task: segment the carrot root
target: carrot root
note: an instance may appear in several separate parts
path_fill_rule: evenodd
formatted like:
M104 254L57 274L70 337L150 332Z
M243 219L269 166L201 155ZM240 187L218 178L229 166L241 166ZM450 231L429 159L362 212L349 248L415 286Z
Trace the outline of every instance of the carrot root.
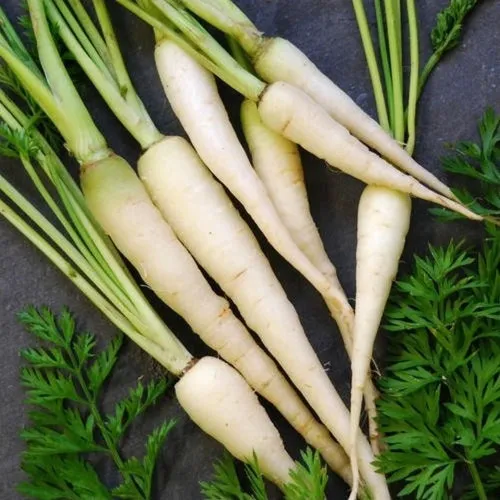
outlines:
M195 423L205 432L221 443L234 457L246 462L252 461L255 452L260 468L265 476L282 488L290 479L289 474L295 467L295 463L285 450L281 437L254 393L239 373L221 360L210 357L203 357L176 383L175 390L179 403Z
M407 195L385 188L370 186L364 190L360 200L358 212L358 235L356 281L356 312L353 339L351 404L351 461L353 472L353 495L356 493L359 479L355 436L358 432L362 406L362 399L369 373L373 347L393 281L396 276L409 227L411 211L411 201Z

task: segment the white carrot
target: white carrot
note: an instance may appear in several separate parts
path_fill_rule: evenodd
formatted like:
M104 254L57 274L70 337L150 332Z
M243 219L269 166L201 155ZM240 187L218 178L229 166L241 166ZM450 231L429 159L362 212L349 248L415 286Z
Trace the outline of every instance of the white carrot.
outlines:
M260 116L265 124L331 165L369 184L391 188L446 207L474 220L482 220L482 217L472 212L460 204L434 192L421 184L412 177L401 172L375 154L371 152L328 114L321 106L299 89L284 82L278 82L268 86L263 94L259 103Z
M119 249L138 271L142 278L161 299L184 319L203 341L239 370L251 386L272 403L307 441L321 452L326 462L348 480L346 453L331 438L325 428L317 422L270 357L258 346L245 327L232 312L227 301L214 292L189 253L179 240L153 203L140 179L129 165L116 156L109 161L86 166L81 172L81 182L86 201L93 214ZM173 197L181 214L194 210L189 207L193 200L185 185L194 182L192 186L201 200L206 195L203 191L204 186L189 177L189 165L185 163L187 152L195 156L194 152L188 143L181 138L174 137L165 139L149 150L145 157L164 155L157 164L174 181L180 173L183 181L174 188ZM216 214L207 214L217 226ZM222 257L225 250L221 248L217 258ZM143 159L140 165L148 161Z
M401 169L446 197L454 198L450 189L434 175L420 165L374 120L357 105L354 101L315 66L304 53L288 41L281 38L269 38L264 36L244 13L230 0L181 0L187 7L203 19L209 22L237 40L250 57L255 69L264 80L270 83L282 81L301 89L325 109L333 118L344 126L354 135L377 151Z
M326 276L329 281L334 282L338 280L336 270L326 252L318 230L310 212L309 204L300 154L297 145L264 126L260 118L256 103L246 99L241 106L241 120L245 136L252 158L252 163L258 175L263 182L272 201L280 217L298 246L316 267Z
M296 244L280 217L268 194L264 185L255 172L230 122L225 108L219 96L214 77L176 44L164 39L156 45L155 55L158 71L166 93L173 110L181 122L202 160L220 181L225 185L244 207L269 241L280 254L310 281L321 294L345 337L352 327L353 315L352 309L337 279L330 281L316 268Z
M354 335L354 347L352 360L351 425L352 437L357 432L361 411L363 390L368 376L374 343L393 281L396 276L400 259L409 227L411 211L411 201L407 195L382 187L369 186L362 193L358 211L358 234L356 280L356 309ZM355 441L351 441L351 459L356 453ZM352 463L356 465L354 458Z
M270 196L278 211L280 216L297 244L310 259L312 263L326 275L330 281L338 280L337 273L326 252L319 234L310 212L303 171L300 155L297 145L264 126L260 118L256 104L252 101L246 99L241 106L241 116L243 129L252 157L254 167L267 188ZM377 443L376 408L376 402L377 392L370 380L365 387L365 401L370 423L370 437L373 443ZM352 337L344 338L348 354L352 358Z
M357 286L356 295L357 313L354 332L354 355L352 360L351 401L351 429L357 430L361 414L362 401L360 396L367 380L373 348L393 281L396 276L406 237L410 227L411 207L411 197L385 188L368 186L362 194L358 209L357 271L356 276ZM384 139L382 127L391 131L396 141L403 142L406 136L404 102L403 65L397 54L401 52L401 37L389 36L390 68L386 75L394 84L386 96L393 112L390 126L386 108L386 104L376 58L362 2L354 2L354 8L370 72L381 128L376 126L371 119L374 138ZM405 148L406 158L410 163L415 144L415 120L419 82L419 51L417 17L410 1L408 10L409 36L412 41L410 53L410 72L408 94L408 140ZM350 500L356 500L359 484L359 471L356 461L356 447L353 439L350 444L354 453L351 457L353 483ZM392 12L392 4L387 4L387 33L401 32L401 17ZM353 121L363 123L365 133L369 132L370 119L361 113ZM388 146L387 157L399 151L390 152L390 146L396 144L394 140L385 140ZM311 70L321 82L321 73L312 66ZM350 100L345 96L345 115L349 110ZM323 92L325 99L328 94L328 84L324 81Z
M171 138L160 142L143 155L139 163L140 176L155 203L180 239L200 264L234 302L250 328L257 333L266 347L277 360L320 418L344 448L349 445L349 412L340 398L307 339L297 314L272 270L256 239L230 200L223 188L213 177L187 142L179 138ZM373 470L371 463L374 458L365 437L359 434L358 441L361 473L368 487L377 498L389 498L384 478ZM179 145L175 148L168 144L175 140Z
M178 401L194 422L205 432L223 444L232 455L245 462L251 461L255 452L260 469L268 478L281 487L290 480L289 471L295 468L295 464L286 452L279 434L255 395L241 375L224 362L211 357L204 357L191 368L174 387Z

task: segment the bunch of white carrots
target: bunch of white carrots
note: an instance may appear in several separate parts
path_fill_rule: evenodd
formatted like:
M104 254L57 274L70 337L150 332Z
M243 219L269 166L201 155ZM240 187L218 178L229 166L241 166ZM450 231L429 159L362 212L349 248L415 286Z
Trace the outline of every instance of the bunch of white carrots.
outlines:
M157 296L186 320L194 332L242 375L213 357L195 361L170 331L165 347L157 338L148 351L181 379L176 386L179 401L193 420L241 460L251 460L254 452L264 473L279 485L285 484L293 464L276 431L249 386L271 402L310 445L318 449L329 466L353 486L353 496L364 495L376 499L390 498L385 478L371 465L378 450L376 426L376 391L368 375L374 340L409 225L410 195L434 202L474 219L482 219L455 200L449 188L413 160L397 141L316 68L302 52L284 39L267 39L230 0L169 0L116 0L154 27L157 42L154 59L169 102L193 144L181 138L164 136L156 127L135 91L123 61L104 0L93 0L97 25L79 0L28 0L42 72L24 52L11 30L0 39L0 56L57 128L81 166L82 203ZM298 145L369 185L360 202L356 313L352 309L311 217ZM299 318L252 233L224 190L224 185L241 204L272 246L315 287L336 321L353 366L352 416L348 411L308 341ZM143 149L136 173L127 162L110 151L68 76L50 32L50 22L108 105ZM250 161L232 126L218 92L212 72L245 96L240 117L251 154ZM189 11L230 35L237 60L212 38ZM216 281L277 363L256 342L225 299L215 293L197 265ZM363 393L370 423L370 443L358 428ZM279 369L278 364L319 418L320 424Z
M29 111L25 113L6 92L0 91L0 116L2 123L2 151L19 157L28 175L62 228L52 223L4 177L0 175L0 213L31 242L92 301L94 305L133 341L179 379L175 387L177 398L188 415L204 430L220 441L234 456L243 460L255 454L264 473L281 487L289 481L289 473L296 465L284 448L281 437L250 386L238 372L216 357L194 358L169 328L162 322L131 277L120 257L95 220L82 194L51 147L34 126L40 116L28 94L20 93ZM88 169L109 167L119 188L114 193L116 204L113 208L119 210L124 196L133 195L130 203L139 205L139 215L158 221L156 228L173 238L162 226L160 216L151 217L152 205L142 185L126 162L99 145L102 139L77 99L68 99L66 94L61 105L52 98L48 85L1 10L0 55L26 83L25 88L36 97L37 101L57 117L57 126L67 125L67 142L74 133L78 150ZM63 64L51 44L45 44L46 52L39 50L40 60L53 65L48 74L59 77L60 91L72 92L71 82L64 72L55 73L53 68ZM292 411L300 422L303 405L285 380L280 386L280 376L278 372L267 382L277 384ZM47 22L35 2L29 5L39 41L49 35ZM314 436L316 424L306 409L308 417L303 423ZM11 83L10 90L19 88L12 74L5 73L3 80ZM267 377L275 365L266 366L264 357L264 365L259 367ZM255 348L251 355L259 362L259 353ZM331 440L319 424L319 433ZM240 345L242 357L246 352L245 345ZM87 133L93 128L95 135Z
M358 428L363 391L371 425L370 435L374 452L378 451L374 400L376 395L368 376L374 341L392 282L396 274L410 220L410 194L441 205L474 219L482 219L457 201L449 188L413 160L409 151L399 146L406 138L399 133L401 113L397 116L398 124L394 137L361 109L313 65L306 56L286 40L266 38L231 0L183 0L184 7L170 0L142 1L140 8L127 0L116 0L152 26L156 33L157 43L155 55L158 71L171 105L205 164L242 204L272 245L305 276L309 277L277 240L268 220L262 219L262 209L271 202L293 241L314 266L338 289L335 269L325 254L315 227L311 222L296 143L333 165L369 184L362 197L359 208L356 311L354 323L348 324L325 296L323 288L318 287L339 325L353 367L352 404L349 432L340 429L340 421L332 422L296 379L292 379L325 424L350 455L354 475L353 496L358 492L359 470L371 493L382 498L388 491L370 484L370 470L360 453ZM241 111L243 127L251 152L256 173L252 172L228 120L210 71L247 97ZM189 14L189 10L231 37L235 46L243 51L262 81L243 64L238 64ZM256 207L255 193L262 192L262 182L269 196ZM415 117L414 106L409 109L409 124ZM412 83L410 99L414 103L415 89ZM183 39L171 28L172 24L183 34ZM200 262L204 259L190 248ZM277 353L271 351L286 370ZM381 155L369 151L367 145ZM401 75L395 70L394 79Z

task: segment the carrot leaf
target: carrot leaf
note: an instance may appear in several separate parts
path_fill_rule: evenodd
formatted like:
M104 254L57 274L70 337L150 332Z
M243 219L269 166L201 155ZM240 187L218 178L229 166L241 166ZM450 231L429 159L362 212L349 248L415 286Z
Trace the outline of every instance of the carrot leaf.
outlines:
M448 6L439 13L436 20L436 24L431 33L431 41L434 52L443 53L455 47L459 42L464 20L468 14L472 11L478 2L478 0L451 0Z
M500 315L500 229L490 228L488 237L480 251L465 250L462 245L451 242L446 248L430 248L427 257L415 257L412 273L396 283L386 313L386 330L390 332L388 365L380 383L379 424L387 448L377 460L377 467L388 475L389 481L400 485L399 496L411 495L421 500L436 500L456 498L497 498L500 492L500 476L494 466L500 463Z
M473 9L481 3L476 0L450 0L449 4L441 11L438 13L435 25L431 32L431 43L433 51L422 71L419 84L419 94L421 93L430 75L445 53L449 52L459 44L464 22Z
M442 163L446 170L467 182L467 187L457 189L453 192L460 200L481 215L495 217L500 215L500 115L496 114L492 108L486 110L479 124L479 142L461 142L451 148L454 154L443 159ZM462 217L443 209L431 209L432 213L445 220L452 220ZM471 179L473 185L477 186L477 192L470 189Z
M30 424L21 432L21 437L26 443L26 449L23 453L21 466L29 478L18 486L18 490L27 496L42 499L102 499L121 498L150 499L155 464L164 442L175 423L172 419L154 430L147 440L145 457L141 460L134 457L124 460L121 455L120 446L127 428L164 394L168 386L166 380L152 381L145 387L141 384L131 391L128 397L116 404L113 417L106 418L99 406L104 384L109 380L118 358L123 339L122 334L111 340L106 348L96 354L96 337L90 333L78 332L73 314L64 309L58 316L47 308L29 307L18 316L27 330L38 339L41 345L24 349L20 353L27 363L22 369L21 380L27 392L27 403L33 407L28 414ZM111 458L123 479L121 485L111 491L103 484L87 453Z
M206 500L224 500L228 499L243 500L245 497L236 469L235 462L229 453L226 452L221 459L216 462L213 467L214 471L211 482L200 482L201 492Z
M175 421L170 420L154 430L148 437L146 445L146 453L143 459L139 460L135 457L128 459L124 464L122 470L126 472L125 481L119 486L113 490L113 496L119 498L137 499L137 486L143 494L143 498L151 498L153 484L152 483L156 462L163 445L169 433L175 425Z
M325 491L327 483L327 473L321 462L318 453L308 448L305 452L301 452L301 461L297 463L297 468L290 473L291 481L284 488L286 500L300 500L306 497L311 500L323 500L325 497Z
M244 467L245 477L249 492L244 487L240 481L234 460L229 453L225 453L222 458L214 464L214 474L211 481L201 483L201 490L205 500L268 500L269 496L266 491L263 474L260 470L256 456ZM301 460L296 463L296 469L290 472L290 482L284 486L284 500L324 500L328 477L326 470L321 461L318 453L308 449L301 453Z

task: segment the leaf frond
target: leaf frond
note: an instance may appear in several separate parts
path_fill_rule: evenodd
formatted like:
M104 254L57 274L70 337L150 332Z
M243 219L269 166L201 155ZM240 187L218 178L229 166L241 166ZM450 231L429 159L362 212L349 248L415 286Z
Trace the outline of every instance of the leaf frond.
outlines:
M151 382L146 386L140 384L130 392L129 397L117 404L113 416L107 419L100 409L99 401L104 383L108 380L116 363L123 340L123 335L117 335L105 348L96 353L96 338L92 333L78 331L74 317L66 308L57 316L50 309L29 307L19 314L19 320L43 345L24 349L21 353L27 364L21 370L21 381L26 390L28 404L33 407L28 414L30 423L20 434L27 445L22 455L22 467L30 479L19 485L19 491L33 498L107 500L117 497L150 500L155 464L170 431L175 425L174 421L165 422L147 438L145 455L142 460L132 457L127 460L121 459L120 442L126 429L163 395L168 386L166 379ZM103 485L89 458L89 454L112 458L123 479L122 484L113 492Z
M388 365L385 375L380 379L379 426L387 448L377 459L376 466L388 476L389 481L404 484L398 495L426 499L452 498L452 490L460 471L472 463L483 468L489 460L500 458L500 338L500 275L500 231L491 228L489 236L479 251L469 250L453 242L443 248L430 247L426 257L415 257L412 272L395 283L386 312L386 329L390 334ZM489 143L494 136L487 127L485 135ZM482 480L488 484L486 473Z

